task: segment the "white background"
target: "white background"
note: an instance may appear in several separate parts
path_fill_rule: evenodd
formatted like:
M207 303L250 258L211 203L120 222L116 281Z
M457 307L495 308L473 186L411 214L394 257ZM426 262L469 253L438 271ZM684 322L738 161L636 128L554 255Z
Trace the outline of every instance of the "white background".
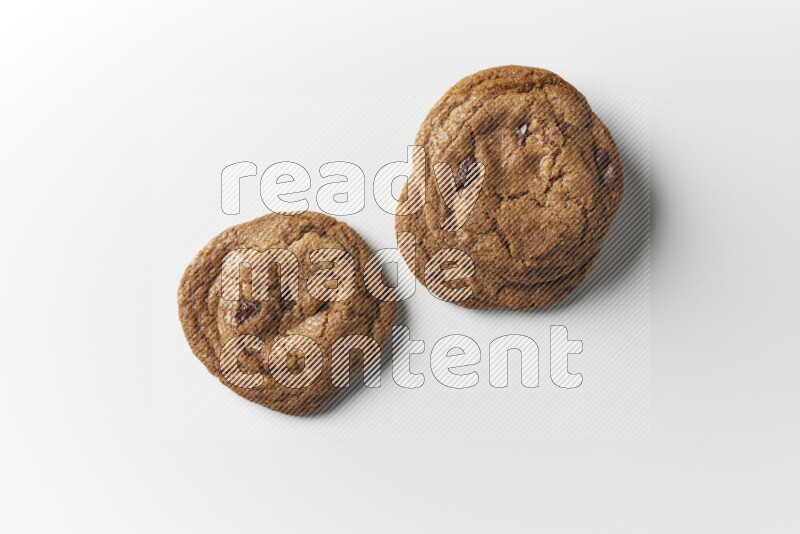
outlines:
M659 6L637 2L495 3L309 4L219 4L14 3L0 13L1 113L5 298L3 307L2 440L0 444L0 519L9 531L231 531L244 528L279 531L475 531L621 532L796 531L798 491L797 358L797 169L797 13L788 3L672 2ZM500 64L536 65L554 70L588 94L649 94L652 140L652 332L649 439L626 440L469 440L164 439L151 435L150 303L149 101L160 94L369 93L441 92L467 73Z

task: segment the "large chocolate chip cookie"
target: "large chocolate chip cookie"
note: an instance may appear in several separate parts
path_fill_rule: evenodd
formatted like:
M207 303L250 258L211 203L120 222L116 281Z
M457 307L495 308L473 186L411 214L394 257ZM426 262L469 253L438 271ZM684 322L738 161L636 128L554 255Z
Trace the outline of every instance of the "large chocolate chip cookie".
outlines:
M468 254L475 266L474 276L454 284L468 285L472 296L457 303L470 308L532 309L550 305L565 298L589 275L621 201L623 192L623 172L618 151L609 131L591 109L583 95L559 76L543 69L515 66L487 69L462 79L439 100L421 126L415 143L425 148L425 160L415 160L396 220L397 232L412 232L414 248L401 245L401 251L421 282L426 284L425 265L441 249L454 248Z

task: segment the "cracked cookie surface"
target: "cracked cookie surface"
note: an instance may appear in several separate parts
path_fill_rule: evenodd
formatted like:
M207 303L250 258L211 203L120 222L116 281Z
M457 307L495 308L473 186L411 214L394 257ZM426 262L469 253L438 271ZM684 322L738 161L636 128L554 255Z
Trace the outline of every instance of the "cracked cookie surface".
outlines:
M462 79L435 104L420 128L415 144L425 148L425 160L416 160L401 200L406 201L396 217L396 231L414 234L415 256L407 246L400 251L423 285L425 264L438 250L454 247L467 253L475 265L475 275L459 284L469 284L473 296L457 304L473 308L535 309L556 303L566 297L589 275L621 201L623 192L623 172L618 151L609 131L591 109L583 95L559 76L543 69L515 66L487 69ZM454 188L443 194L442 163L450 167ZM464 200L472 183L479 183L475 202ZM484 167L480 175L476 163Z
M179 314L186 338L195 354L211 373L239 395L277 411L295 415L311 413L321 408L343 389L332 383L332 347L337 340L350 335L368 335L382 348L388 337L395 313L395 304L374 299L365 288L363 271L371 252L359 235L346 224L326 215L315 213L290 214L271 214L225 230L202 249L185 271L178 293ZM231 279L222 275L228 267L225 256L245 249L263 252L275 249L291 251L297 259L297 291L287 293L282 271L279 285L274 267L263 290L257 291L251 263L244 263L242 279L237 278L237 299L230 299L225 286ZM321 349L321 373L315 380L305 387L288 387L273 378L271 371L275 362L271 350L274 343L286 336L304 336L314 341ZM239 336L255 336L264 347L241 346L232 364L245 380L232 383L223 372L224 363L223 348L238 342ZM312 261L312 255L326 249L337 249L346 252L353 261L355 276L346 279L332 275L339 261ZM299 351L292 351L281 362L287 374L302 373L308 360ZM348 353L350 382L364 367L363 352L355 350ZM338 287L347 290L345 300L320 300L311 296ZM309 293L314 278L328 280ZM235 262L238 275L239 260Z

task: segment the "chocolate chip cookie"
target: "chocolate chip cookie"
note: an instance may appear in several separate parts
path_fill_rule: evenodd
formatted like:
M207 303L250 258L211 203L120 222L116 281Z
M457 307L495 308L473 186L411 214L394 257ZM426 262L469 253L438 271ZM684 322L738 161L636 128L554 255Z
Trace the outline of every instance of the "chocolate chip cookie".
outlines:
M584 96L562 78L547 70L517 66L507 66L483 70L460 81L439 100L422 124L415 143L425 148L425 158L414 159L414 169L405 187L396 219L396 231L414 234L400 250L419 280L426 284L425 267L431 257L444 249L457 249L467 254L475 265L473 276L453 283L471 289L471 296L456 303L471 308L535 309L558 302L571 293L590 274L623 196L623 171L618 151L609 131L591 109Z
M289 215L271 214L228 229L216 237L202 250L186 269L178 291L179 314L185 335L194 353L212 374L239 395L277 411L295 415L311 413L325 405L363 370L365 357L377 358L388 337L395 313L395 303L374 299L365 286L363 274L371 251L358 234L347 225L323 214L303 213Z

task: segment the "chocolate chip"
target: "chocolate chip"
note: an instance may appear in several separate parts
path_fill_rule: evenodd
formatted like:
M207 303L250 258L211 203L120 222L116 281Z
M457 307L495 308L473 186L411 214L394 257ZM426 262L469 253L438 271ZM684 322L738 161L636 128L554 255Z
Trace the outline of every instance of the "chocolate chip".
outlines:
M290 311L295 307L296 303L296 301L287 299L283 296L281 296L280 305L281 309L285 311Z
M519 146L525 146L526 142L526 139L529 134L529 123L526 122L518 126L515 131L516 137L516 141Z
M245 301L241 301L235 315L235 320L238 326L240 326L258 315L261 309L261 302Z
M476 164L476 160L473 154L469 154L459 165L458 172L455 181L455 185L456 191L459 191L467 186L467 185L479 177L479 170Z
M574 127L571 123L565 121L563 122L558 123L559 128L563 136L567 136L568 132Z
M617 165L611 162L610 154L605 149L599 148L594 152L595 162L599 172L600 178L604 183L613 183L617 178L618 170Z
M609 153L605 149L597 148L594 153L595 162L598 170L602 176L611 161Z

